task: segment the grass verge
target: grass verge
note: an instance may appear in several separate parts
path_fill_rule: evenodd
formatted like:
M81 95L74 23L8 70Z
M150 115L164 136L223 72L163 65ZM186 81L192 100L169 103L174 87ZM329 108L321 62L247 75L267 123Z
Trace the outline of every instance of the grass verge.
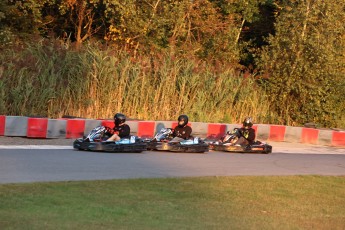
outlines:
M150 179L141 179L77 182L40 183L26 184L6 184L0 185L0 229L345 229L345 177L303 176L296 176L280 177L222 177Z

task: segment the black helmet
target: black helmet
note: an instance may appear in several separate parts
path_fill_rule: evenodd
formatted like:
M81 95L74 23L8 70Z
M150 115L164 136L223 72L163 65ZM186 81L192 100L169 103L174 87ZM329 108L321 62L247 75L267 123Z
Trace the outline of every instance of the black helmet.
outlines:
M183 127L188 124L188 116L186 115L180 115L178 118L178 126ZM180 125L180 121L183 121L182 125L181 123Z
M246 117L243 122L243 126L245 127L249 127L249 128L253 126L252 118L250 117Z
M114 116L114 122L117 127L119 125L125 123L126 119L126 116L125 115L120 113L116 113Z

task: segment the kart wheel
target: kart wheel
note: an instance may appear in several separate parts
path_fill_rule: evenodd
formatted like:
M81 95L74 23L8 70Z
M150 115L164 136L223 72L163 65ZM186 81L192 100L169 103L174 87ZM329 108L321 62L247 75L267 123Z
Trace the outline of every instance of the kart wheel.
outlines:
M272 147L270 148L266 148L265 152L263 153L268 154L272 153Z

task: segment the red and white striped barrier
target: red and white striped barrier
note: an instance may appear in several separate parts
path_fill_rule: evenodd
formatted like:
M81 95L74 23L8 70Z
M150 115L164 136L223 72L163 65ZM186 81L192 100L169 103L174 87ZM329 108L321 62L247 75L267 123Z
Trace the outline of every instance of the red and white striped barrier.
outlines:
M4 136L5 132L6 117L2 115L0 115L0 136Z
M80 119L59 119L37 118L21 116L8 116L0 115L0 136L14 136L34 138L66 138L73 139L81 137L88 134L95 126L102 125L111 127L115 126L112 120ZM266 141L289 142L336 146L341 147L345 147L345 131L340 131L328 130L300 127L295 127L278 125L260 124L256 124L252 127L256 130L256 136L258 140ZM162 128L173 128L177 125L177 121L126 121L131 129L131 134L146 138L153 137L154 134ZM219 138L229 131L236 127L240 127L240 124L205 123L201 122L189 122L188 125L192 127L194 136Z
M28 118L27 129L27 137L41 138L45 138L47 137L48 119L46 118Z

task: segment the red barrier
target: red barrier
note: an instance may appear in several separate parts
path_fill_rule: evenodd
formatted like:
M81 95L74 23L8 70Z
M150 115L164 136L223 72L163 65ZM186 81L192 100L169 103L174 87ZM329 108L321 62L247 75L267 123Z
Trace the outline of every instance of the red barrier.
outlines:
M318 142L319 130L310 128L302 128L301 143L318 144Z
M332 145L335 146L345 146L345 132L343 132L333 131L332 140Z
M67 139L74 138L78 138L83 137L84 133L85 125L85 120L83 119L69 119L68 121L67 119L66 132L66 137Z
M137 134L139 137L148 138L152 137L154 136L155 128L155 122L153 121L139 121L138 124L138 130Z
M286 128L286 126L272 125L270 126L269 139L271 141L279 141L277 142L282 141L280 142L284 141L285 134Z
M47 134L48 119L46 118L28 118L27 137L40 138L46 138Z
M114 120L102 120L102 121L101 125L106 127L113 128L114 128L115 124L114 125Z
M212 123L208 124L208 131L207 136L209 137L211 136L216 138L220 138L225 135L227 127L225 124L215 124Z
M6 117L4 115L0 115L0 136L4 136L5 131L5 127Z

